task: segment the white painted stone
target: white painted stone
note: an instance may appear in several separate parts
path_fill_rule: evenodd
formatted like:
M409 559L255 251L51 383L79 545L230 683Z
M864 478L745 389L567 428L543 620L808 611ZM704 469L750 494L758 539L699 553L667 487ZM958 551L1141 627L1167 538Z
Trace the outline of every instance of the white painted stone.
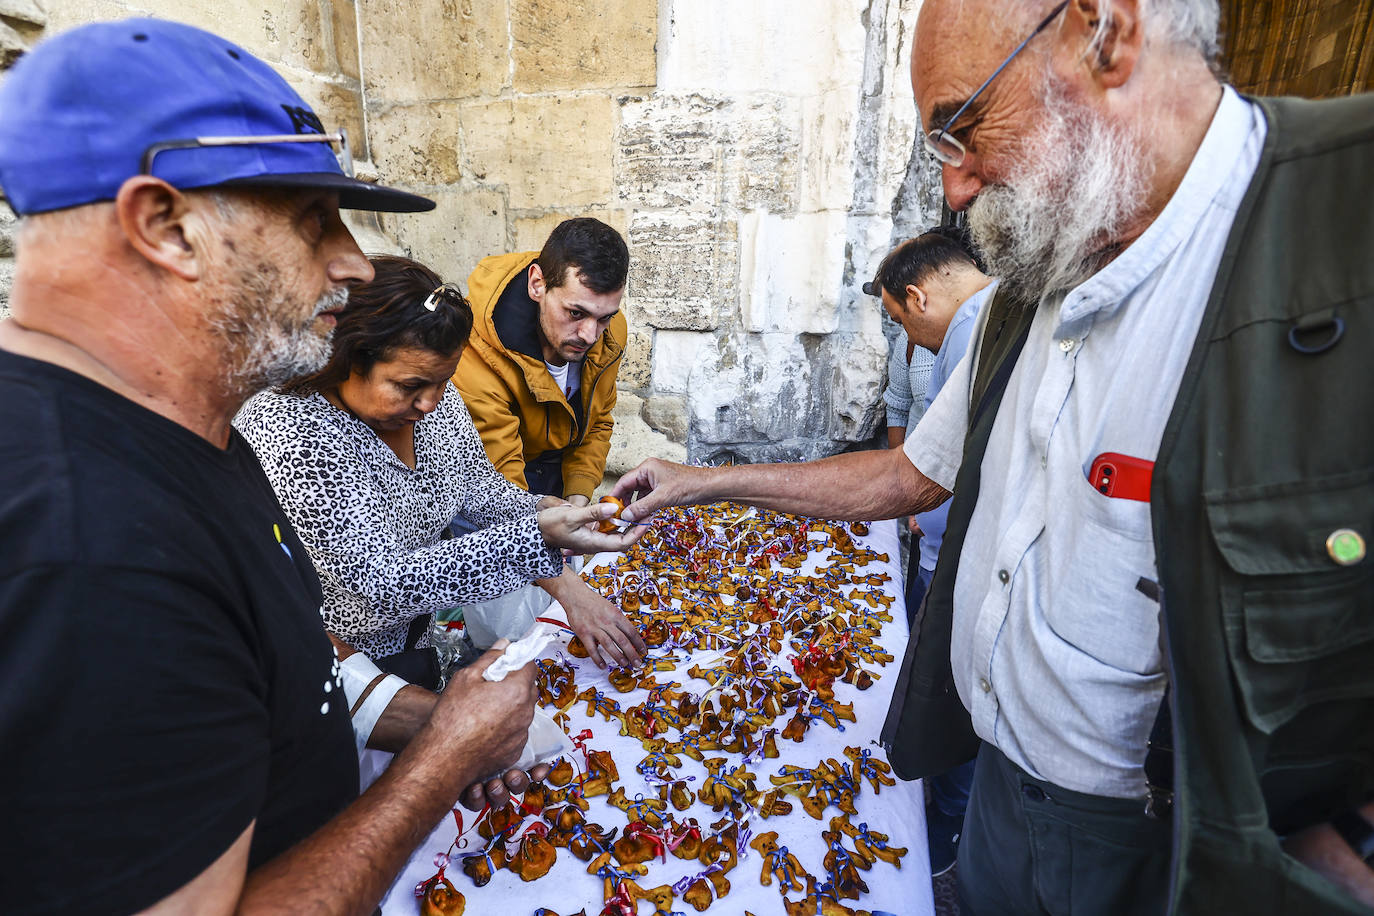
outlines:
M682 394L688 393L690 375L695 364L703 352L711 354L717 346L717 339L713 334L684 331L657 331L654 338L652 388L656 392Z
M880 330L866 329L858 333L837 335L831 339L832 351L841 355L830 367L829 389L831 414L827 432L831 438L848 441L859 441L870 435L882 409L882 395L886 379L887 344Z
M855 123L857 90L847 87L840 90L834 90L804 99L801 130L802 148L800 207L803 212L849 208L854 188Z
M807 422L812 368L803 345L792 334L733 334L721 339L720 347L713 355L703 350L690 374L689 386L691 394L689 406L692 436L699 442L711 444L722 443L776 441L799 436Z
M827 334L836 330L838 293L844 265L846 215L842 210L803 214L787 218L755 211L741 217L739 226L741 255L740 274L740 307L742 327L747 331Z
M703 90L734 95L755 92L784 92L797 95L857 82L864 44L863 14L868 4L863 0L827 0L823 2L798 3L791 0L679 0L673 2L666 36L660 28L659 90L671 92Z

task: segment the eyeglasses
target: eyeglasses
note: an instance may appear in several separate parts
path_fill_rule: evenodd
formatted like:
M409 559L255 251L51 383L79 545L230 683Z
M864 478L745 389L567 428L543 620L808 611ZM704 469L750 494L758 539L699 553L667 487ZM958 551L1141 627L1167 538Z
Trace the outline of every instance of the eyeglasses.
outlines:
M1065 0L1054 8L1026 39L1021 42L983 84L974 92L942 127L928 132L924 135L924 146L938 161L956 167L962 165L967 149L949 131L968 108L992 82L1038 34L1045 30L1068 4L1069 0Z
M331 134L318 134L202 137L159 142L148 147L142 156L140 174L151 175L154 161L158 154L171 150L213 147L240 146L281 143L321 143L338 144L340 167L348 178L354 178L353 160L346 132L343 128Z

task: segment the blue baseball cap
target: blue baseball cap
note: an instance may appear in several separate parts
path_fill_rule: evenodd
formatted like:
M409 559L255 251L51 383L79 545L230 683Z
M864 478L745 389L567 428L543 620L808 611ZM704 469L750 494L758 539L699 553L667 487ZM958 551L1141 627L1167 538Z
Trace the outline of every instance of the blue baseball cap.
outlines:
M225 186L333 189L344 208L393 212L420 212L435 208L428 198L355 179L341 167L329 139L347 149L344 133L327 134L319 118L275 70L233 43L198 28L163 20L131 19L80 27L46 40L20 59L0 87L0 186L17 214L31 214L113 199L126 179L147 172L182 190Z

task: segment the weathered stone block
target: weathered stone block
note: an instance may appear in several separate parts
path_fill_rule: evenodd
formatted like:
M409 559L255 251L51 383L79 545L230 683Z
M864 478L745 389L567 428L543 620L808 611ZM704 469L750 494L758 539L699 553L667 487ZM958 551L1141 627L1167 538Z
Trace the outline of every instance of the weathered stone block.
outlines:
M783 217L757 212L744 215L739 224L741 257L740 280L740 307L743 328L748 331L829 334L838 327L836 288L842 277L845 260L845 214L839 211Z
M703 353L710 360L718 343L714 334L679 331L658 331L654 338L652 383L654 392L683 394L689 391L689 378L694 366Z
M618 386L623 389L640 389L650 387L652 379L653 337L651 333L637 332L632 324L624 354L622 358L617 381Z
M680 444L672 442L664 435L650 428L641 417L642 399L632 394L621 392L613 412L614 424L606 465L606 476L620 476L632 469L648 457L658 457L673 461L686 461L686 448Z
M554 228L564 220L577 217L588 217L598 219L614 228L624 237L627 233L627 213L622 210L594 209L543 213L529 216L518 216L513 220L514 236L514 250L520 251L533 250L540 250ZM632 286L636 266L632 262L630 268L630 282Z
M344 76L354 80L361 79L357 9L355 0L327 0L329 5L335 65L338 71Z
M390 106L370 112L369 125L373 161L384 180L433 185L456 184L461 179L460 162L460 124L456 102L432 102Z
M744 211L760 209L775 213L791 213L797 210L799 174L801 117L797 100L781 95L769 95L758 99L735 115L730 121L725 173L725 199L728 204Z
M514 209L566 208L605 205L612 197L612 154L615 129L615 106L610 98L599 96L533 97L465 104L461 110L464 149L468 165L479 182L509 187L509 205Z
M641 87L655 85L657 60L655 50L658 13L658 0L510 0L510 24L514 70L513 87L518 93L605 87Z
M428 213L406 214L380 214L382 229L390 236L399 240L406 254L436 270L446 281L457 283L466 291L466 278L481 258L505 251L505 204L500 192L484 189L424 191L437 202L436 210Z
M876 336L866 333L833 335L827 342L830 356L827 372L830 409L826 431L829 438L851 442L865 441L875 433L884 415L882 396L885 381L886 359L886 342L880 331Z
M631 218L629 242L634 273L633 285L637 307L653 327L663 329L708 330L719 326L722 307L736 299L737 251L733 224L720 225L713 222L699 222L689 216L638 213Z
M0 258L0 321L10 318L9 301L14 272L14 261L7 258Z
M687 438L689 423L686 398L660 395L650 397L645 400L642 415L650 427L662 433L675 442L685 443Z
M795 336L787 334L733 334L721 339L719 348L713 355L703 351L690 373L689 381L692 442L706 445L745 442L776 441L795 437L806 432L811 383L811 365L804 347Z
M17 226L17 220L4 198L0 194L0 258L12 258L15 252L14 243L14 236Z
M342 210L341 214L346 225L361 249L368 255L385 254L405 255L405 251L396 239L382 231L378 214L372 211Z
M363 70L369 93L391 102L418 101L494 94L507 84L509 67L507 12L506 0L430 0L418 3L407 0L358 0L358 14L361 21Z
M48 16L35 0L0 0L0 17L27 25L41 28L47 24Z
M726 101L700 95L668 96L656 94L650 97L625 99L622 104L621 125L616 138L616 188L619 199L636 208L710 211L716 207L722 192Z

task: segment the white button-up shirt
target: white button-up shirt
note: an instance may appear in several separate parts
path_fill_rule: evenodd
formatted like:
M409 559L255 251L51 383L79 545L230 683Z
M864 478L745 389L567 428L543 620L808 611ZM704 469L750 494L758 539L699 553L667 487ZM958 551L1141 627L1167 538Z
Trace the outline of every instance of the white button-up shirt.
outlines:
M1201 146L1172 199L1146 231L1111 263L1078 287L1043 300L1008 386L983 461L981 490L961 555L955 588L952 654L954 681L978 733L1030 774L1076 791L1122 798L1143 796L1145 746L1165 685L1159 642L1159 605L1136 588L1139 579L1157 579L1149 503L1101 495L1086 478L1096 456L1112 451L1154 461L1234 217L1256 167L1266 130L1262 114L1228 87ZM908 457L928 478L951 490L962 456L970 402L970 358L964 357L905 446ZM972 338L975 350L981 337L985 313Z

